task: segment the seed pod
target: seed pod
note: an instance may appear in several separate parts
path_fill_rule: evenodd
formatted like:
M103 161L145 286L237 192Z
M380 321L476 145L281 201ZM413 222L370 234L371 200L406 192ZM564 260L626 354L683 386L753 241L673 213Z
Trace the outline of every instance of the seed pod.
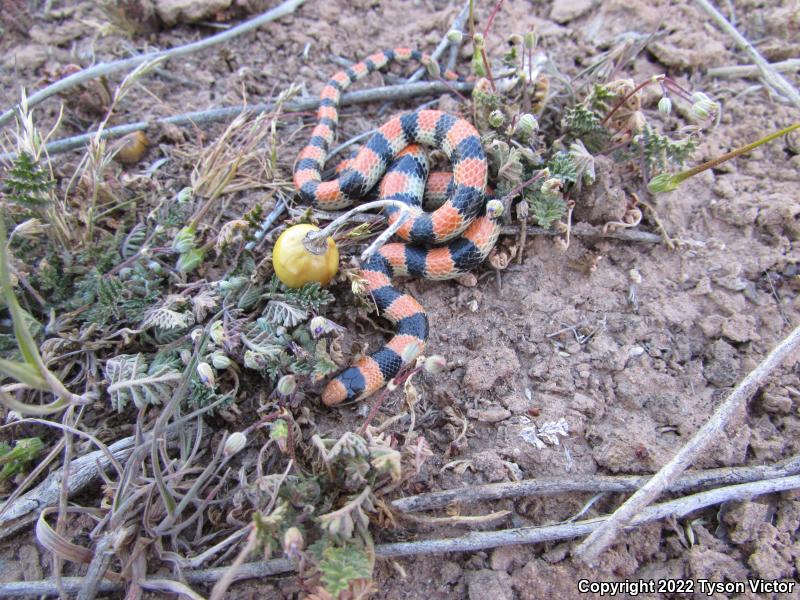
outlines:
M237 431L231 434L226 440L223 450L224 455L229 457L234 455L240 451L246 446L247 438L245 434Z
M213 388L215 385L215 376L214 371L208 363L204 362L200 362L196 369L201 382L208 388Z
M658 107L659 112L663 114L670 114L672 109L672 101L668 96L664 96L659 100Z
M299 551L303 550L305 543L304 537L301 531L296 527L291 527L286 530L283 539L283 548L284 554L289 557L296 555Z
M450 30L447 34L447 38L449 42L455 44L459 44L462 42L463 36L462 32L458 30Z
M284 375L279 381L277 385L277 390L279 394L283 396L287 396L291 394L295 391L296 387L296 381L294 375Z
M529 113L523 113L518 119L515 132L526 136L530 136L537 132L539 128L538 121L535 116Z
M486 211L487 215L491 218L498 218L502 215L504 211L504 207L502 201L495 199L493 199L486 203Z
M442 372L447 366L447 362L445 358L439 355L433 355L426 358L424 365L425 370L429 373L434 374Z
M223 370L229 368L232 363L231 359L226 355L220 352L215 352L211 358L211 362L214 368L219 370Z
M499 128L503 123L505 119L505 116L501 110L495 110L490 113L488 118L488 122L491 127L495 128Z

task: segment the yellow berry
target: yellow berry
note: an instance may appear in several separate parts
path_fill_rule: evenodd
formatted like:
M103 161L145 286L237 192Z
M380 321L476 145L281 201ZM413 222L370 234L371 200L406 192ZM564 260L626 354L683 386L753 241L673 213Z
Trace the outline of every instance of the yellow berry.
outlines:
M303 241L308 233L320 230L311 224L298 224L290 227L280 235L273 249L273 264L276 275L285 285L291 288L298 288L307 283L317 282L324 286L330 282L338 271L339 259L338 249L332 238L327 238L327 249L324 254L317 255L309 251L304 245Z

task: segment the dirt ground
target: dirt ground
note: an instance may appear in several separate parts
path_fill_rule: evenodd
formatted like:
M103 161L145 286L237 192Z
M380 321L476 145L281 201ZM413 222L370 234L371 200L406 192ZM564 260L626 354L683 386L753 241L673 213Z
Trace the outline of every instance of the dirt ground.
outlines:
M662 243L639 243L574 237L566 252L548 236L531 236L522 262L498 274L482 266L475 288L451 282L411 281L403 284L428 310L431 328L429 351L445 356L455 368L435 378L427 376L416 383L429 409L417 426L425 429L434 453L415 483L418 492L523 478L596 474L645 474L657 471L707 418L728 391L800 322L798 263L800 256L800 156L782 139L688 181L680 190L649 199L678 248L671 250ZM578 597L577 581L687 578L735 581L753 578L798 580L800 573L800 495L785 492L704 510L680 522L659 522L632 531L605 553L600 569L589 569L569 555L575 541L378 562L376 599L468 598L521 599ZM297 81L315 95L335 69L333 55L357 58L379 49L406 45L432 50L459 10L458 3L444 0L382 1L310 1L293 15L210 50L173 60L125 99L112 124L237 103L244 95L253 103ZM537 29L541 48L566 76L573 76L624 33L664 31L624 74L637 81L662 72L723 102L722 120L705 138L691 161L694 165L790 124L799 113L773 99L755 79L709 79L706 69L749 62L692 1L630 0L549 2L510 0L499 11L486 45L491 51L503 46L507 34ZM167 48L213 33L208 20L130 36L104 27L107 17L93 3L54 2L54 17L6 28L0 44L0 103L4 108L16 101L21 84L34 89L57 77L65 66L119 58L147 48ZM800 377L795 356L776 372L694 468L774 463L800 452ZM800 13L794 1L737 0L721 4L726 14L734 9L738 28L773 62L800 55ZM461 506L463 515L509 509L511 516L486 528L559 523L578 513L592 494L570 494ZM29 532L3 547L0 580L35 579L49 574L50 563ZM294 577L235 583L230 598L294 597L299 593ZM377 543L462 535L466 528L434 528L403 521L396 530L375 530ZM344 108L340 141L378 125L377 105ZM449 407L468 416L469 429L457 456L448 456L442 411ZM532 421L540 425L565 421L562 434L540 448L520 436ZM306 135L298 120L288 128L279 159L287 174ZM356 407L319 416L335 433L358 427L363 417ZM97 118L79 106L69 109L58 137L82 131ZM593 505L587 517L612 511L623 498L609 494ZM171 143L164 136L138 170L171 153ZM189 172L173 172L168 164L162 174L176 190L187 184ZM362 324L346 339L377 342L379 334ZM43 122L54 120L58 104L50 100L37 109ZM212 141L222 125L184 131ZM480 2L476 13L483 28L493 3ZM55 161L67 173L78 154ZM453 459L469 461L465 469L442 468ZM658 231L649 212L639 228ZM260 198L252 193L238 199L242 208ZM25 2L5 0L4 11ZM748 591L735 598L760 597Z

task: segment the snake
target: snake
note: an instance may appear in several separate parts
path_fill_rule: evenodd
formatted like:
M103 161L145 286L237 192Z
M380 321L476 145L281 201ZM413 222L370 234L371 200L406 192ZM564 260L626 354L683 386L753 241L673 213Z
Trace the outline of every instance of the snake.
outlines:
M301 201L323 210L342 209L362 200L378 186L378 198L400 201L408 206L409 215L396 232L404 241L385 244L368 259L360 263L358 275L363 279L381 315L395 326L395 335L377 351L360 359L328 382L322 393L322 402L327 406L368 397L392 380L406 364L412 363L425 349L429 333L428 318L422 305L410 295L397 289L392 282L397 276L444 280L458 277L473 269L487 257L499 235L502 204L487 193L488 164L478 131L466 119L440 110L420 109L395 116L382 125L355 154L340 164L333 179L323 181L323 171L336 133L341 95L352 83L393 62L417 61L427 66L434 62L427 54L408 48L396 48L374 54L332 76L321 92L316 124L306 145L298 154L293 173L293 181ZM452 172L431 174L424 146L441 150L451 162ZM427 183L427 190L444 192L444 202L432 212L423 211L422 205ZM400 218L400 208L391 207L384 210L390 225Z

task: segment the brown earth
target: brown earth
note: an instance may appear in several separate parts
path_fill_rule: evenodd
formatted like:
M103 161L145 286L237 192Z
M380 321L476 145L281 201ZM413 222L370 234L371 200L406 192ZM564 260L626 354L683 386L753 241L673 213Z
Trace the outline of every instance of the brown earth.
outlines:
M574 237L566 252L549 237L529 237L523 264L483 278L471 289L453 283L413 281L404 285L428 310L432 331L428 350L445 356L455 367L436 379L429 376L417 383L430 416L425 425L435 453L417 479L421 489L434 490L538 476L654 473L706 419L727 392L799 322L800 157L782 139L691 180L678 191L650 199L677 247ZM633 531L604 555L600 569L589 569L568 555L573 541L381 562L377 570L378 598L577 598L577 580L697 578L734 581L749 577L798 579L800 572L800 497L787 492L709 509L679 523L660 522ZM316 95L335 67L332 54L357 59L377 49L406 45L432 50L459 9L455 1L332 1L310 2L291 16L221 46L172 61L126 97L114 123L238 103L244 95L253 103L295 82ZM624 32L665 31L624 75L638 81L663 71L688 86L705 91L725 104L719 126L708 133L693 159L698 163L792 123L798 114L748 79L710 80L703 74L707 68L748 62L691 1L523 2L505 2L488 39L489 50L500 50L505 34L537 28L541 47L564 74L574 75ZM8 107L17 99L20 84L35 90L58 75L66 64L86 65L154 47L167 48L213 33L207 23L236 13L212 10L203 22L129 36L105 27L107 17L91 3L56 2L52 19L34 15L31 26L14 29L6 11L0 75L0 105ZM800 377L794 356L727 427L725 436L693 466L698 468L771 463L800 452ZM746 0L721 5L735 8L739 29L773 61L798 55L800 14L791 0L769 3ZM462 507L469 515L511 509L504 526L553 524L574 516L591 496L574 494ZM0 581L41 578L51 564L29 533L4 546ZM298 592L293 578L240 582L229 591L232 598L292 597ZM457 456L447 458L442 412L448 406L467 416L470 428ZM381 122L376 106L345 108L339 137L342 141ZM403 522L398 530L375 532L378 542L459 535L464 529L441 530ZM539 425L566 420L566 435L540 449L519 435L532 421ZM66 135L91 125L98 117L78 101L58 135ZM280 158L287 173L306 135L291 121ZM362 422L356 408L345 408L327 422L335 433L355 428ZM190 174L166 166L164 189L184 187ZM588 515L606 513L619 505L620 497L605 497L595 504ZM170 152L170 143L163 137L139 169ZM57 108L52 100L37 110L43 123L54 120ZM184 132L211 141L222 126ZM442 469L453 458L471 461L467 470ZM492 3L479 3L479 24L485 25ZM353 329L354 339L378 341L363 328ZM24 2L0 2L7 12L25 7ZM55 161L67 173L74 156ZM640 228L656 231L648 214ZM241 199L243 204L259 201L253 193ZM686 528L692 528L694 544L687 542ZM580 267L595 260L593 273Z

